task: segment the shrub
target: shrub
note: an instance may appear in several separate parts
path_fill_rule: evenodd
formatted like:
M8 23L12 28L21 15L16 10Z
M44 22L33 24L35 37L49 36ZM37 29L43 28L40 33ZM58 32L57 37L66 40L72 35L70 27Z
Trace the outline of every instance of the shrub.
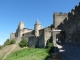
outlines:
M25 41L24 37L20 42L19 45L21 48L24 47L26 47L28 44L26 39Z
M9 43L9 45L14 44L17 42L14 40L10 40Z
M47 52L50 52L48 53L52 52L53 48L54 50L53 46L52 35L49 40L47 42L46 49L47 47Z
M47 46L47 47L48 52L53 46L53 45L54 44L49 42Z
M9 45L9 39L7 39L4 43L3 45L5 46Z
M3 46L12 45L10 44L15 44L15 42L17 41L8 39L4 42Z

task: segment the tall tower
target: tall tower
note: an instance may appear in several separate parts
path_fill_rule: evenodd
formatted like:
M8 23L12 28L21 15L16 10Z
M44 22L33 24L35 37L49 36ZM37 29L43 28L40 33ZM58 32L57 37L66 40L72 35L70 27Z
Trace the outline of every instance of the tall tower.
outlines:
M39 35L39 30L42 29L42 26L38 20L37 18L35 25L34 26L35 36L38 37Z
M24 27L24 22L20 22L18 28L20 30L22 30Z
M23 30L25 27L24 26L24 22L20 22L16 31L16 32L15 36L18 37L22 37L23 31Z

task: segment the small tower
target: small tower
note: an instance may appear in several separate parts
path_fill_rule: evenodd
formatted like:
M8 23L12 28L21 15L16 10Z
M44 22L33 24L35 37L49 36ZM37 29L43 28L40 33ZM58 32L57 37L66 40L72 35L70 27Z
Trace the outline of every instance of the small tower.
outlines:
M34 26L35 36L38 37L39 35L39 30L42 29L42 26L38 20L37 18L35 25Z
M10 39L11 39L15 38L15 33L13 31L10 35Z

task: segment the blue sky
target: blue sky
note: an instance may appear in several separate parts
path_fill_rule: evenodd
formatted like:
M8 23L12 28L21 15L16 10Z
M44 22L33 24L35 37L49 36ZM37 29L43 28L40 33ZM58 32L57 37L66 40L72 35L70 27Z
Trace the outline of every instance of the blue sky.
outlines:
M71 11L71 9L75 7L80 1L80 0L0 0L0 45L2 45L6 40L7 39L10 37L10 33L13 31L15 32L17 28L20 21L24 22L25 23L25 27L27 28L34 29L34 24L37 18L39 20L44 28L45 27L46 27L53 23L53 13L56 12L67 12Z

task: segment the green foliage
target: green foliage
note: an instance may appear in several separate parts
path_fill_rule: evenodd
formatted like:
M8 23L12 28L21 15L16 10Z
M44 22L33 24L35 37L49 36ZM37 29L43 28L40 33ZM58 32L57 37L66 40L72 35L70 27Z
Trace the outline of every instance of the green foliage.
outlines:
M9 45L14 44L17 42L14 40L10 40L9 43Z
M48 53L52 52L53 48L54 50L53 46L52 35L47 43L47 51Z
M21 48L24 47L26 47L28 44L27 40L25 40L24 38L20 41L19 45Z
M51 43L49 42L47 46L47 51L48 53L53 46L53 43Z
M8 39L4 42L4 46L10 45L9 44L9 39Z
M49 43L48 46L48 48L51 48L53 45L53 43Z
M14 40L7 39L4 43L3 46L12 45L10 44L15 44L17 42Z

